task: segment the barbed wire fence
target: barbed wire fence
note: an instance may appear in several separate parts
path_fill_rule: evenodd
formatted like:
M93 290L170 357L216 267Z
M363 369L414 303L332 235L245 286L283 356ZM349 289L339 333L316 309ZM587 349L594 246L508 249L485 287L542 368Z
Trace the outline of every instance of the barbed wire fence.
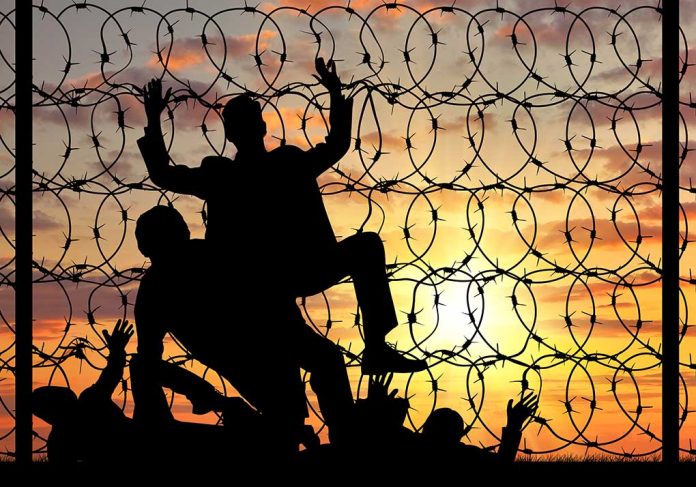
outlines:
M329 207L357 206L353 232L374 228L388 241L399 241L403 251L387 268L394 287L407 290L399 303L409 333L398 347L428 359L430 370L405 379L403 393L423 407L409 415L410 425L419 429L423 416L455 396L470 433L491 447L499 438L494 410L500 371L509 371L517 393L532 390L542 395L542 405L522 448L528 456L578 451L646 458L660 452L659 432L650 423L652 388L662 360L651 323L661 262L651 253L647 201L660 205L661 179L645 127L659 109L662 92L647 52L662 12L658 3L610 7L583 1L581 7L517 3L510 7L483 1L477 10L457 3L337 2L312 8L245 4L209 13L201 1L163 11L145 2L117 8L96 2L73 2L56 8L47 2L35 5L35 27L59 33L66 52L61 60L35 53L37 63L61 65L49 82L40 67L35 74L35 120L55 128L39 135L35 159L35 309L43 330L35 340L34 365L38 381L69 385L104 366L106 350L100 331L114 319L131 317L134 296L147 264L138 262L132 236L136 214L157 202L170 203L205 223L205 205L163 192L151 183L133 154L142 99L143 63L175 90L166 127L173 162L192 157L175 142L194 135L176 124L181 119L194 126L203 152L221 154L228 148L218 134L221 108L229 97L246 91L263 100L265 113L279 122L272 131L277 143L313 144L327 133L328 111L325 94L316 82L286 80L286 72L296 73L287 21L308 39L302 48L339 61L339 69L356 66L351 79L343 76L344 92L355 98L354 152L320 182ZM13 284L12 222L5 217L0 228L7 252L2 261L2 344L0 348L0 406L7 421L0 422L0 442L12 439L13 322L10 302ZM320 333L336 341L342 315L336 294L301 301L307 321ZM253 88L242 79L240 63L227 62L240 44L228 27L230 16L255 25L256 33L246 41L257 82ZM186 80L176 65L185 18L201 30L183 39L206 56L197 61L208 82ZM1 210L13 208L13 145L9 130L2 129ZM11 122L13 111L13 58L3 46L0 119ZM491 53L502 46L525 74L515 81L491 76ZM682 425L691 424L689 369L695 369L687 349L682 354ZM450 74L441 67L448 32L453 35L467 69ZM504 166L489 155L492 136L505 127L505 143L520 154ZM464 148L442 164L438 147L450 145L455 128L439 117L449 110L462 121L456 136ZM487 231L503 225L518 254L506 257L491 243ZM504 300L514 322L507 343L490 325ZM688 319L690 277L683 279L682 348L694 343ZM623 342L600 349L604 316L613 318L613 334ZM688 204L682 204L682 256L687 260L690 247ZM552 123L563 132L552 157L541 157ZM602 154L601 140L611 141L624 165L611 167ZM689 121L683 116L682 173L690 163ZM99 36L89 40L71 29L75 22L94 23ZM615 262L597 250L611 237L613 246L628 256ZM693 73L686 35L683 31L682 79ZM554 205L564 216L562 227L548 230L548 213ZM401 114L397 136L382 126L395 110ZM550 49L566 83L560 85L542 48ZM610 409L620 428L598 435ZM13 34L12 11L0 14L0 30ZM345 346L347 364L356 372L361 354ZM298 120L288 120L284 101L299 103ZM191 358L181 347L169 360L185 365ZM97 66L89 76L74 77L80 63ZM340 47L348 35L359 49L347 55ZM450 215L461 219L456 240L447 224ZM563 311L550 316L549 288ZM510 292L502 301L490 300L497 285ZM123 381L122 407L130 407L129 384ZM383 166L388 155L401 161L397 171ZM155 22L156 32L144 33L139 19ZM45 436L37 432L36 453L45 452ZM331 29L336 18L349 23L351 30ZM90 59L73 57L89 41ZM457 319L447 314L455 300L461 302ZM405 77L396 79L388 71L398 63ZM230 279L229 263L220 263L222 279ZM433 89L449 75L454 87ZM567 28L553 33L555 19L563 19ZM510 118L490 117L503 105ZM399 43L385 18L399 25ZM445 388L440 374L458 378ZM454 18L461 28L447 31L446 24ZM300 139L291 137L293 124L299 123ZM493 17L510 28L494 30ZM139 49L149 49L148 59L138 58ZM89 257L75 262L76 248ZM681 103L686 110L696 106L690 99ZM447 248L447 258L439 258L439 247ZM549 439L533 445L537 433ZM696 191L684 181L684 194Z

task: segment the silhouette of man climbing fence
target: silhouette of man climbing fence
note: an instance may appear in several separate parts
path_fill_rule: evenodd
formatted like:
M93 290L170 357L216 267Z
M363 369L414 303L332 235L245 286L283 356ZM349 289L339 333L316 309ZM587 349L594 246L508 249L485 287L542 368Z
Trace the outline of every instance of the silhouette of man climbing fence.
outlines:
M196 196L206 201L208 208L206 238L215 254L224 259L235 258L234 267L248 285L263 287L263 279L273 272L279 279L279 288L296 297L317 294L336 284L345 277L352 277L364 321L365 339L362 367L363 373L412 372L426 369L426 361L406 358L386 344L385 337L398 324L386 274L384 248L378 234L360 233L337 242L327 215L316 178L340 160L349 148L352 116L352 100L344 98L334 62L316 58L317 80L328 90L331 99L330 130L325 142L305 151L285 144L268 152L264 144L266 128L260 103L243 94L230 100L223 111L226 138L238 148L234 161L218 156L206 157L198 168L170 165L163 137L160 118L171 97L171 88L163 97L161 81L154 79L143 90L148 123L144 137L137 141L152 181L163 189ZM247 205L262 195L267 198L268 215L247 212Z

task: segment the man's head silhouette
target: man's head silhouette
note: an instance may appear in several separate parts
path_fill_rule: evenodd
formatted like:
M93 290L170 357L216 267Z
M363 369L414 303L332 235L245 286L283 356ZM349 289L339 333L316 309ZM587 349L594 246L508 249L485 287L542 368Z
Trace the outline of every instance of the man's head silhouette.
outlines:
M175 209L168 206L158 205L143 213L137 220L135 232L138 247L142 254L154 261L175 251L184 243L190 239L190 232L186 223L181 214Z
M235 145L239 152L246 152L250 150L256 150L259 146L263 144L263 139L267 132L266 124L263 119L261 104L253 99L247 94L242 94L231 99L227 102L222 112L224 123L226 138Z
M54 426L63 424L70 421L75 412L78 399L74 392L68 388L55 386L45 386L35 389L32 393L32 404L33 414L49 424Z
M423 437L429 442L443 446L457 444L460 440L464 433L464 423L460 414L449 408L439 408L432 412L426 421L423 426L422 433Z

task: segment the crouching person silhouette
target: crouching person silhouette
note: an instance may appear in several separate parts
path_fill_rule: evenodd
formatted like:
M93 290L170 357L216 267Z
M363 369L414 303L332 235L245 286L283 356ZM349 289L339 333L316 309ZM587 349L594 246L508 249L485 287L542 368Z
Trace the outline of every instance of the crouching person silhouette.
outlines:
M461 443L461 439L466 433L465 424L460 414L450 408L442 408L434 410L424 424L420 436L422 451L427 452L435 458L449 457L453 460L476 462L491 462L510 463L514 461L518 450L524 428L527 426L538 406L538 397L531 392L515 403L510 399L507 405L507 424L502 429L501 440L496 453L474 446Z
M169 368L163 372L163 340L168 332L184 346L191 356L224 377L260 413L269 435L268 445L277 449L274 454L283 455L296 451L300 441L312 441L304 424L307 415L306 400L300 367L311 373L310 384L316 394L332 442L345 435L353 404L352 395L342 354L335 344L312 331L306 324L293 298L269 289L260 292L246 287L242 276L224 276L211 257L207 241L192 239L183 217L172 207L157 206L142 214L137 221L136 236L139 250L152 261L141 282L135 305L136 326L140 364L149 380L174 389L179 381L173 380L177 372ZM194 412L204 413L216 406L208 401L217 398L208 391L190 392L189 398L194 406Z
M132 326L125 322L118 321L112 333L104 332L109 354L106 367L102 370L97 381L82 392L79 397L68 387L49 386L41 387L33 391L32 398L34 414L52 426L47 443L48 460L53 463L71 463L79 461L100 462L115 458L128 447L134 433L132 422L110 398L122 379L126 358L125 347L133 333Z
M372 376L369 383L367 398L357 400L356 407L359 419L356 423L363 429L357 433L371 449L376 449L375 455L382 451L388 451L396 458L412 457L425 465L436 464L444 468L451 466L458 469L462 464L499 463L510 463L514 461L518 450L524 428L529 424L538 406L538 397L531 392L516 402L509 400L507 404L507 424L502 429L501 440L496 452L483 448L462 443L462 439L469 431L459 413L449 408L435 409L428 417L419 433L414 433L403 426L409 407L409 400L397 396L398 390L389 391L391 375Z
M286 293L295 297L314 295L328 289L347 276L352 278L364 325L365 347L361 363L363 373L412 372L426 369L426 361L409 359L385 343L386 336L398 323L386 274L384 246L376 233L360 233L337 242L324 205L317 178L343 157L349 148L352 122L352 99L343 97L334 62L317 58L317 79L329 92L331 104L329 133L325 141L306 151L284 144L269 152L265 146L266 127L260 103L245 94L231 99L223 109L225 137L237 147L235 161L222 157L206 157L199 167L171 166L164 142L160 118L170 99L171 89L163 96L161 81L155 79L143 88L145 108L148 120L145 135L138 143L153 183L166 190L197 196L207 202L207 238L214 253L225 258L234 255L244 257L236 264L245 281L251 282L255 275L273 273L274 278L283 280ZM264 205L256 209L254 202L264 199ZM271 213L262 208L273 208Z
M171 414L161 387L154 389L139 370L137 356L131 357L130 376L135 406L134 419L128 418L111 398L122 379L126 360L125 348L133 333L133 326L119 320L111 332L103 332L109 352L106 366L95 383L87 388L78 396L68 387L48 386L40 387L32 392L33 413L52 426L47 443L48 460L52 463L65 464L80 462L88 464L122 464L123 460L152 462L161 461L169 463L178 459L189 461L213 461L231 456L232 450L243 452L249 449L248 438L254 438L254 432L247 430L249 434L245 437L224 427L175 421ZM225 398L206 388L206 381L184 370L180 375L177 389L188 395L199 396L209 392L218 396L205 399L230 419L249 424L256 414L249 408L242 411L239 398ZM143 423L139 410L148 410L159 418L156 434Z

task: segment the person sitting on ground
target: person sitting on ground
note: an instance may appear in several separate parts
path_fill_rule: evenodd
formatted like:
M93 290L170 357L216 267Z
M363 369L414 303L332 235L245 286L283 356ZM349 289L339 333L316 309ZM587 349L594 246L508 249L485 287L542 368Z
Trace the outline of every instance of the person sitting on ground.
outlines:
M134 460L154 461L158 459L170 461L180 458L188 460L211 460L229 455L234 447L242 442L241 435L232 436L224 427L175 421L172 416L161 387L159 389L158 414L167 420L167 427L160 429L158 437L153 437L138 423L138 407L149 407L142 403L152 397L152 392L143 394L147 386L137 367L137 355L131 358L130 376L135 406L134 419L127 417L111 398L122 379L126 360L125 348L133 333L133 326L126 321L118 320L111 333L102 331L109 351L106 365L96 382L77 395L69 387L45 386L35 389L32 394L33 413L52 427L47 440L47 454L49 462L63 464L82 462L92 464L121 463L124 456ZM218 397L207 399L209 403L218 405L228 424L236 422L247 424L256 416L251 407L243 412L243 401L238 398L225 398L214 392ZM179 376L185 380L176 388L197 397L201 397L201 391L209 391L201 379L190 372ZM246 449L248 445L244 444L238 450Z
M361 430L355 436L364 444L381 451L387 451L396 456L413 456L414 458L440 460L448 457L454 461L510 463L514 461L521 439L523 429L527 426L538 406L538 397L532 393L525 395L515 404L511 398L507 405L507 424L502 430L501 440L496 453L488 449L461 443L461 439L467 432L463 419L459 413L449 408L437 408L429 415L419 433L415 433L403 426L409 407L409 400L397 396L398 390L389 391L392 374L373 376L369 382L367 398L356 401L357 418L356 423Z
M489 462L512 463L515 459L521 439L523 430L529 422L538 406L538 397L531 392L513 404L512 398L507 403L507 425L503 427L500 443L496 452L471 445L467 445L461 442L462 437L466 434L465 424L460 414L449 408L440 408L434 410L423 425L420 437L424 450L434 455L439 455L480 462Z

